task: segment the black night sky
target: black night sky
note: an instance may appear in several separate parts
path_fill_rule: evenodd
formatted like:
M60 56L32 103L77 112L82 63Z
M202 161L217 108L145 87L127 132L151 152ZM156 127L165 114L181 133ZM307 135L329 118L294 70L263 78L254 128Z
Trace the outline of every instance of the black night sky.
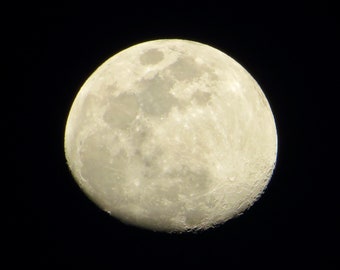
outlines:
M333 96L339 87L339 82L333 82L338 72L335 52L339 36L338 19L326 0L323 5L305 4L280 4L275 1L269 6L243 3L232 6L226 1L221 4L217 1L198 1L193 5L186 2L160 2L156 5L146 4L100 4L96 1L87 5L78 0L70 3L37 5L27 4L9 8L11 20L4 24L8 50L4 51L7 60L5 74L9 82L10 97L2 102L6 109L5 120L8 139L9 154L6 158L14 167L2 181L10 183L10 188L2 189L6 199L5 210L5 257L10 263L31 266L93 266L111 269L155 267L159 269L184 266L193 269L240 269L253 268L290 269L314 266L324 269L336 269L339 265L337 237L339 213L338 204L334 195L337 179L331 174L332 142L335 131L331 127L338 123L330 119L336 115ZM79 189L67 167L63 147L64 130L69 109L77 92L89 75L106 59L123 49L140 42L160 38L183 38L205 43L224 51L245 67L260 84L273 110L278 131L279 147L277 165L272 179L265 193L256 204L242 215L217 228L194 234L169 234L152 232L123 224L97 208Z

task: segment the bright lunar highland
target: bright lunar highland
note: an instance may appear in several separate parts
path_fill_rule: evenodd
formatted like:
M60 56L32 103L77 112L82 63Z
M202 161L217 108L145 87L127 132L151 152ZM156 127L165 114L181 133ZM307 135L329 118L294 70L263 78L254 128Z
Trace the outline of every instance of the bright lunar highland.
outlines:
M193 41L174 39L166 39L145 42L128 48L111 57L92 74L81 88L74 101L67 120L65 135L65 151L68 164L75 179L85 193L102 209L125 223L157 231L176 232L203 230L222 223L240 214L254 203L265 189L272 175L277 155L277 135L273 114L266 98L258 84L242 66L226 54L210 46Z

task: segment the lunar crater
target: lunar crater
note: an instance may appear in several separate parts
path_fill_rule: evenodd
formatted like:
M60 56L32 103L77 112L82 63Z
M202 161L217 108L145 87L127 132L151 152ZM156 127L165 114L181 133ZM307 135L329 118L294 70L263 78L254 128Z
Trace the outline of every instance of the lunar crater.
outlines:
M164 54L160 51L157 49L151 49L147 51L140 56L140 61L142 65L154 65L158 63L164 59Z
M198 64L192 58L188 57L181 56L178 60L169 66L168 69L175 79L182 81L183 80L191 80L200 76L201 76L202 72L204 72L200 68Z
M135 120L139 110L139 105L136 96L133 94L122 94L117 97L112 97L108 99L107 108L103 116L104 121L113 129L119 128L123 129L131 125L131 123Z
M203 106L208 104L208 103L211 99L212 94L207 92L202 92L204 91L197 90L193 95L193 99L198 105Z
M144 80L140 82L138 87L142 89L138 96L138 101L143 111L147 114L153 116L163 116L168 114L173 106L178 105L178 101L170 92L171 87L175 84L172 80L163 79L159 76L155 76L152 80Z

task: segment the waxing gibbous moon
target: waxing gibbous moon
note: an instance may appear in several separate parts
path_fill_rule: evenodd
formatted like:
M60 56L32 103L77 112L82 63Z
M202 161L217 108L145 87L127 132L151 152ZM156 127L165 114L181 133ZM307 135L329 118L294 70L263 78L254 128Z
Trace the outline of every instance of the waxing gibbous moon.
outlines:
M265 189L272 175L277 155L277 135L274 118L269 104L259 85L243 67L226 54L210 46L193 41L174 39L165 39L145 42L128 48L109 58L89 77L75 98L68 117L65 132L65 150L67 162L76 181L87 195L102 209L123 222L156 231L175 232L203 230L222 223L240 214L254 203Z

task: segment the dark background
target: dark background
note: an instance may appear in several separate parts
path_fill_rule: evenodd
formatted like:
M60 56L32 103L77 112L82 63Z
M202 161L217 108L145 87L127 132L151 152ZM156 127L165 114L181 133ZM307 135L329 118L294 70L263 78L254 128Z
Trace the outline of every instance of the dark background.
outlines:
M240 2L233 5L226 1L221 4L217 1L195 2L122 3L104 4L94 1L90 4L75 1L63 3L47 4L15 4L2 12L10 14L3 24L4 45L9 46L3 51L4 57L5 77L8 81L9 96L2 102L5 109L5 134L9 137L3 147L9 147L8 157L11 173L3 191L5 202L4 258L13 264L38 265L90 266L115 268L135 266L142 268L156 266L159 270L167 266L201 268L271 268L276 269L314 266L320 269L335 269L339 267L337 198L334 193L338 179L331 173L334 163L332 143L336 137L336 115L335 94L339 89L337 56L339 29L334 7L324 0L322 4L277 2L266 4ZM157 233L125 225L98 209L78 188L67 167L63 147L64 130L69 109L79 89L91 73L105 60L122 49L140 42L160 38L182 38L202 42L224 51L245 67L259 83L270 102L277 124L279 144L277 165L272 179L265 193L258 202L241 216L217 228L193 234L172 234Z

